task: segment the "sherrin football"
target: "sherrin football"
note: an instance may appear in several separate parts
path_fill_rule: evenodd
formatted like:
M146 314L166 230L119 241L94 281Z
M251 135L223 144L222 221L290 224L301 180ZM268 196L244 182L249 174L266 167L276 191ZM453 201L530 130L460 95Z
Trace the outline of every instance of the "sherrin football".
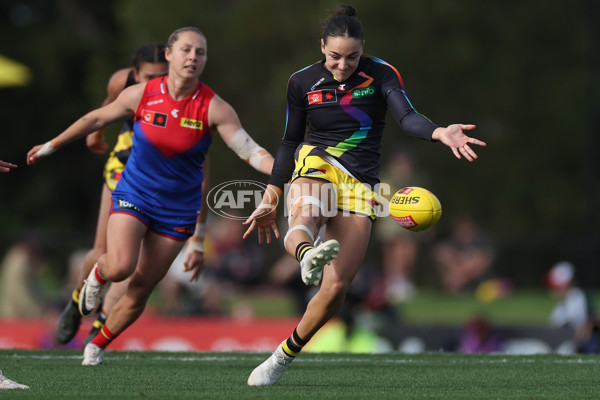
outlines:
M438 198L431 192L426 189L419 187L404 187L395 193L390 202L390 214L394 220L406 229L413 231L422 231L432 226L440 219L442 212L441 204Z

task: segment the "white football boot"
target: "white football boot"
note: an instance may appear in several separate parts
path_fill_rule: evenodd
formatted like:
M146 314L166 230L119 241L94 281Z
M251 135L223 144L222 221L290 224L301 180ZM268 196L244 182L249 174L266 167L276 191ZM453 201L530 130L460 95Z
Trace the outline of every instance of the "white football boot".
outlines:
M340 247L338 240L331 239L306 252L301 262L301 274L303 282L307 285L313 285L317 286L321 280L324 266L331 263L332 260L337 258Z
M89 343L85 346L84 351L82 365L98 365L103 364L103 355L105 350L96 345L92 343Z
M85 281L83 286L80 292L78 305L80 314L84 317L88 317L95 313L101 303L103 292L108 283L102 284L96 279L95 272L98 267L95 265Z
M253 370L248 379L247 384L250 386L267 386L274 385L282 376L295 358L285 354L282 348L282 344L280 344L272 355L265 361Z
M8 378L3 375L1 369L0 371L0 390L3 389L29 389L29 386L21 384L18 383Z

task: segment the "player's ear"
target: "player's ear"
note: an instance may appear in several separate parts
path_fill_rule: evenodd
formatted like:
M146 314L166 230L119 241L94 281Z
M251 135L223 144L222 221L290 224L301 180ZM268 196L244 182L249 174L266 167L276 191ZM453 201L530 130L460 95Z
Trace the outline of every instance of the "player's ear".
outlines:
M325 48L325 44L323 38L320 39L321 43L321 48L322 54L326 55L324 54L326 54Z

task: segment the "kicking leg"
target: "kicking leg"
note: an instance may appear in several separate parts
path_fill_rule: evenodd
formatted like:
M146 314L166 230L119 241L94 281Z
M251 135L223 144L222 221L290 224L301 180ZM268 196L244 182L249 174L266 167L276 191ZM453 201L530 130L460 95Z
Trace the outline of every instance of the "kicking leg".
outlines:
M310 302L299 324L290 337L283 342L270 357L253 371L248 380L248 385L255 386L273 385L280 379L290 364L301 351L303 347L322 326L337 312L344 300L346 293L362 262L368 243L372 223L368 218L355 215L346 215L338 214L327 224L327 238L335 238L339 241L340 249L337 259L331 260L331 265L323 270L323 278L320 289Z

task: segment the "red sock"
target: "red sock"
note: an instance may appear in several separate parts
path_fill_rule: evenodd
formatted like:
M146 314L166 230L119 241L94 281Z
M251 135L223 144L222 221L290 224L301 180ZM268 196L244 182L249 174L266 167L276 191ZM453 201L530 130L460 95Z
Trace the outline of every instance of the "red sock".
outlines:
M103 284L107 283L107 280L103 279L100 275L99 271L99 267L98 264L96 264L94 269L94 273L95 277L100 284Z
M107 327L105 323L104 325L100 331L94 338L91 342L92 343L100 347L101 348L106 348L118 335L113 334Z

